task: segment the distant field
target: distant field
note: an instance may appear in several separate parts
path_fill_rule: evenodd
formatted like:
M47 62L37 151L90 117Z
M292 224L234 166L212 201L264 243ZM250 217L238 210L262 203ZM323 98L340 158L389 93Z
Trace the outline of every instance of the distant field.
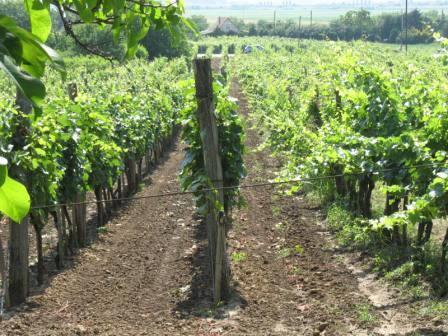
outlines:
M313 23L327 23L352 9L347 7L321 8L322 7L307 8L303 7L281 8L277 9L271 8L266 8L248 7L246 8L223 8L201 9L187 9L187 15L201 15L206 16L210 24L216 22L218 17L235 17L243 19L247 22L254 22L261 19L273 21L274 15L274 11L276 11L276 16L278 20L286 20L290 19L298 21L301 16L304 24L310 24L310 11L313 10ZM385 12L393 12L398 13L401 11L400 7L381 7L379 8L367 9L374 15L378 15ZM418 8L423 11L436 10L440 11L448 8L440 6L430 7L427 6ZM411 10L415 8L410 8Z

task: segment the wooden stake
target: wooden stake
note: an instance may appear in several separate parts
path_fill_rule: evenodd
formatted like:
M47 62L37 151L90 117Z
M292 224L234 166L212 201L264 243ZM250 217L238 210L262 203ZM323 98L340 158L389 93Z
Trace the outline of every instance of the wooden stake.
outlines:
M223 188L223 178L222 165L219 150L218 132L215 113L214 112L215 108L213 100L213 85L211 63L211 59L196 59L194 62L197 104L198 104L197 116L199 121L201 138L203 147L203 153L205 169L207 175L215 188ZM216 202L224 205L224 194L222 189L215 192L210 192L208 196L209 200L208 212L206 219L208 234L210 257L214 295L214 301L217 303L225 299L229 292L229 269L225 253L226 249L224 218L220 217L219 211L216 207Z
M28 267L29 245L28 234L29 218L25 218L20 224L10 221L10 233L11 249L9 269L9 303L14 306L24 302L28 294L28 284L29 280L28 273ZM18 89L17 94L16 104L19 110L24 114L17 116L19 126L13 137L13 142L14 150L21 150L26 144L26 137L29 131L29 123L27 115L32 112L32 105ZM10 170L11 177L18 179L28 187L26 173L19 167L13 166Z
M77 204L73 205L72 212L72 221L76 226L78 245L80 247L86 247L87 243L87 228L85 215L86 211L86 204ZM86 199L85 193L78 192L75 196L75 203L83 203Z
M56 211L55 225L57 230L58 241L57 250L58 248L57 260L56 265L58 269L63 269L64 267L65 249L65 233L63 221L63 216L60 207L58 206L55 211Z
M72 207L72 223L76 226L77 236L77 242L79 247L85 247L87 244L87 225L85 216L86 208L86 204L77 204ZM70 100L75 101L78 95L78 89L76 83L68 83L68 93ZM86 197L85 192L78 192L74 198L75 203L79 203L84 202Z

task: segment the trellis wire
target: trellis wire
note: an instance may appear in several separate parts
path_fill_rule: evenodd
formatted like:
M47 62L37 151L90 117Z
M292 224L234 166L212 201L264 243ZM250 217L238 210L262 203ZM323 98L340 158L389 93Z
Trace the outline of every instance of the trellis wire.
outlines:
M55 207L94 204L103 203L108 203L120 201L130 201L135 200L156 198L180 196L196 194L199 192L211 192L221 190L246 189L271 186L284 185L298 183L318 181L332 179L342 177L348 177L361 176L367 174L375 175L381 173L422 168L438 167L439 168L443 167L448 168L447 163L437 163L425 164L403 167L392 168L367 172L350 173L329 175L306 178L301 178L278 181L272 181L259 183L239 185L237 186L226 186L219 188L206 188L195 191L188 191L170 192L159 194L118 198L108 200L96 201L94 200L90 201L67 203L59 203L30 207L34 210L41 209L46 209Z

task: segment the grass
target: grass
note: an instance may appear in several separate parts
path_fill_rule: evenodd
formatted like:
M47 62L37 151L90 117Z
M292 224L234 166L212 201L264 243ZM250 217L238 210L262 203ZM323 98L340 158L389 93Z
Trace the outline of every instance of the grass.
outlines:
M276 206L272 206L271 210L274 217L278 218L281 214L281 209L280 207L275 205ZM278 224L277 223L276 227L278 230L277 226ZM281 224L283 223L278 223L280 224Z
M243 262L247 260L247 253L243 252L233 252L231 256L231 258L234 263L238 263Z
M97 233L106 233L108 232L108 228L105 226L101 227L99 227L96 229Z
M335 234L339 244L346 247L351 247L357 249L367 249L372 242L372 234L359 218L357 218L348 210L343 201L332 203L327 209L326 223L329 230Z
M340 231L347 225L354 221L353 215L340 204L334 203L329 206L327 210L327 226L332 232L336 232Z
M434 301L429 303L422 308L420 308L417 312L418 315L424 316L428 316L432 318L436 318L444 320L448 320L448 302L446 301Z
M414 268L413 262L406 262L390 271L385 273L384 278L389 281L395 284L402 289L405 295L409 296L413 299L418 299L422 298L426 296L428 291L423 284L423 280L419 274L415 273Z
M294 250L296 254L298 254L302 255L304 253L304 249L300 244L296 244L298 245L295 245Z
M298 266L294 266L291 271L291 274L295 275L299 275L303 273L303 270Z
M376 322L377 318L374 311L372 306L368 304L360 304L355 306L357 317L360 323L365 324L371 324L375 322Z
M422 247L418 247L412 244L407 246L399 246L386 242L379 232L374 232L369 229L368 224L355 217L340 203L334 203L327 208L327 226L336 236L337 240L340 245L361 251L365 251L373 258L372 265L375 272L401 289L404 295L416 299L432 295L436 297L443 297L448 295L448 276L441 274L440 255L440 244L429 242Z
M429 243L420 248L414 247L402 247L390 246L379 248L375 251L374 266L374 270L399 287L405 295L416 299L428 296L441 297L446 297L448 294L448 276L441 273L440 256L440 245Z
M279 259L286 258L292 255L293 253L293 249L289 248L290 247L286 247L281 249L278 251L278 257Z

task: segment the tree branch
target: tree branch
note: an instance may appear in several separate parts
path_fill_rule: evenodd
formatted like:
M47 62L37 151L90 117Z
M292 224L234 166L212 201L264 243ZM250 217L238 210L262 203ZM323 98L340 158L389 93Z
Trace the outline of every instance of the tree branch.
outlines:
M74 32L72 27L72 23L68 20L64 9L59 3L60 2L56 2L56 5L60 16L63 23L64 29L65 31L78 45L89 53L106 59L112 62L112 61L116 59L112 56L104 53L96 47L88 45L88 44L82 42Z

